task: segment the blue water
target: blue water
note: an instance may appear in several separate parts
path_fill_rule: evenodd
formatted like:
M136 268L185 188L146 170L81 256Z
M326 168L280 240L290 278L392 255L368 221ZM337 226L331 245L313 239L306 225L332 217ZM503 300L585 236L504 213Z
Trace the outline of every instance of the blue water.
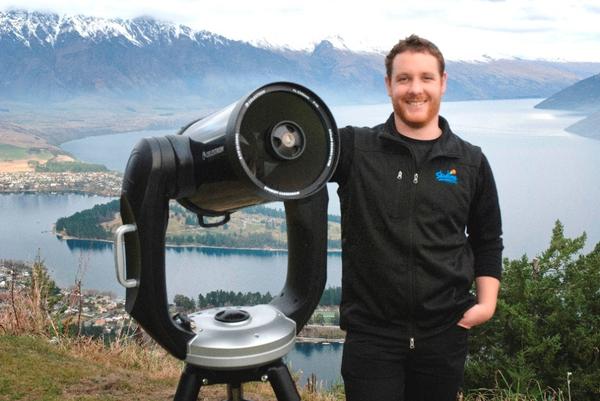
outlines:
M317 381L317 385L324 389L328 388L332 385L342 382L340 371L343 346L341 343L332 342L323 344L319 343L297 343L294 349L287 355L286 360L291 370L300 376L299 383L306 386L307 380L311 373L315 373Z
M40 194L1 194L0 201L0 259L34 260L38 254L44 259L52 276L60 287L68 287L74 284L76 278L83 278L83 287L109 291L123 299L124 291L115 280L112 243L78 240L61 240L51 233L52 225L57 219L111 200L104 197L67 194L58 195ZM243 251L196 248L169 248L166 253L167 284L170 300L177 293L196 298L198 294L220 289L245 292L252 291L277 293L284 285L287 265L287 254L258 251ZM325 387L339 380L339 362L341 358L341 345L325 346L318 344L298 344L286 357L295 374L299 375L303 384L310 373L315 373ZM328 286L339 286L341 282L340 256L332 255L328 257Z
M515 258L527 254L532 257L544 250L548 245L552 228L557 218L563 222L567 236L576 236L585 231L588 236L587 251L600 241L600 209L598 205L600 194L600 141L568 133L564 129L578 120L583 116L563 111L538 110L532 107L542 99L507 100L452 102L443 103L441 112L448 120L453 130L469 141L481 147L492 165L499 194L503 218L505 256ZM174 131L147 131L81 139L63 144L63 148L84 160L107 165L111 169L122 171L134 143L142 137L174 134ZM339 127L347 125L372 126L385 121L392 110L388 104L365 106L349 106L333 108L332 111ZM336 186L330 183L330 213L339 214L339 203L335 194Z
M32 261L38 252L45 261L58 285L64 287L72 286L77 276L83 276L83 287L107 291L123 297L124 289L116 282L113 258L112 244L85 240L62 240L52 234L52 225L57 219L91 207L95 204L109 202L110 198L69 194L64 195L0 194L0 258ZM176 293L196 298L198 294L220 289L245 292L249 291L275 294L283 288L287 271L287 253L261 251L242 251L185 247L187 248L168 248L166 252L167 288L171 299ZM332 254L328 258L328 275L327 286L341 286L341 265L339 255Z

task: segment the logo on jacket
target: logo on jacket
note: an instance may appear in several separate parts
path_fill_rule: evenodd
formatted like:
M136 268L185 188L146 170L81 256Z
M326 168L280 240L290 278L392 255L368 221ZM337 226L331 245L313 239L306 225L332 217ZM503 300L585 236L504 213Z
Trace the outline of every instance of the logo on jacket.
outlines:
M454 185L457 184L457 173L455 169L450 169L452 170L445 170L447 171L440 170L435 173L436 179L437 181L446 183Z

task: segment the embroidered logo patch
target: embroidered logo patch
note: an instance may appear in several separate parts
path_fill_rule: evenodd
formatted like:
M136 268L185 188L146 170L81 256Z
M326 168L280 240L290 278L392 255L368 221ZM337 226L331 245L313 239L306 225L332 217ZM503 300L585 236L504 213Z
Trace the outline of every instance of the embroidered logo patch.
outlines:
M447 171L440 170L435 173L436 179L437 181L446 183L454 185L457 184L458 179L457 177L457 173L455 169L450 169L452 170L445 170Z

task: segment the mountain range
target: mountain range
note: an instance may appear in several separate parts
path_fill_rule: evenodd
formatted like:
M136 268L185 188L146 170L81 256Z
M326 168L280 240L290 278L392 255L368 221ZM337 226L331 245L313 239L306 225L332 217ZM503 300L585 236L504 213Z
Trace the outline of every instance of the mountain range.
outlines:
M213 32L194 30L188 27L149 18L123 19L108 19L77 15L73 16L14 10L0 13L0 99L33 102L61 101L82 96L97 96L110 99L130 99L142 102L149 99L165 99L180 100L190 96L202 98L207 105L220 106L232 101L263 83L281 80L293 81L308 86L327 101L338 104L387 102L383 82L383 54L350 50L339 41L323 40L310 50L296 50L266 46L230 39ZM488 59L476 61L447 61L447 69L450 76L446 100L454 100L547 97L576 82L599 72L600 63L583 63L514 59Z

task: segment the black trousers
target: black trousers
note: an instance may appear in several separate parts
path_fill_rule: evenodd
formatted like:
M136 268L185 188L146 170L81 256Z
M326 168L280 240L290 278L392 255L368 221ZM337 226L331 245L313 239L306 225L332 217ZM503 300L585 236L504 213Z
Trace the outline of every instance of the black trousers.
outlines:
M347 401L456 401L458 392L463 384L464 367L468 346L468 330L458 326L454 326L436 336L422 339L416 338L412 350L408 339L389 339L366 333L348 332L344 346L342 362L342 371Z

